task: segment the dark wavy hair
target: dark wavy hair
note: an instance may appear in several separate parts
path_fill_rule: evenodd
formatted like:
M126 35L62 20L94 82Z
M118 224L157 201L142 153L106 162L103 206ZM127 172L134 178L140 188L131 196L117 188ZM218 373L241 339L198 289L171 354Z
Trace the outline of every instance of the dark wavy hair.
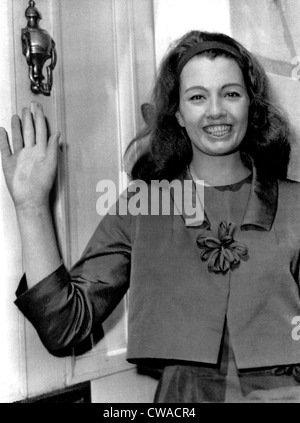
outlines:
M180 127L175 115L179 105L180 76L177 71L179 62L182 56L193 46L204 41L218 41L233 47L239 51L241 58L233 57L229 53L219 50L211 50L200 53L212 59L219 56L233 58L238 64L243 74L250 101L248 125L247 131L240 148L241 152L248 153L252 158L258 170L265 175L282 179L286 179L290 155L290 139L292 131L287 118L283 112L274 104L270 90L268 76L256 58L234 39L224 34L195 31L190 31L171 46L161 63L150 103L145 104L142 110L147 126L130 144L126 150L125 158L140 140L147 139L146 145L129 172L132 179L141 179L149 183L152 179L160 180L165 179L170 181L177 178L180 173L185 170L192 160L192 150L191 143L184 129Z

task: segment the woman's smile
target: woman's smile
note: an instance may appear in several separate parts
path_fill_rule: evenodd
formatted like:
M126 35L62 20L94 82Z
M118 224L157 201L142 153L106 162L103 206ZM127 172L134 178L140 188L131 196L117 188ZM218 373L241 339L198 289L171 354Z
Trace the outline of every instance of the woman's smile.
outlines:
M220 138L229 135L231 131L232 127L232 125L225 124L219 125L210 125L203 127L203 131L213 137Z

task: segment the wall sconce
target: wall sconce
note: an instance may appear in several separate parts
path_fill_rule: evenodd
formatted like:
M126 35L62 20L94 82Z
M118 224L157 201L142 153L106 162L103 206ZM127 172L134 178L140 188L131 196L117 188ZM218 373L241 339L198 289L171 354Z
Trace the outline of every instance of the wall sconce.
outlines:
M29 76L31 83L31 91L35 94L41 94L49 96L51 91L53 79L52 72L55 67L57 58L55 47L55 43L47 31L39 27L39 21L43 18L35 6L35 2L31 0L25 12L25 16L27 19L27 26L23 28L21 37L23 54L26 58L29 69ZM47 82L42 82L45 78L43 74L43 69L45 62L50 59L50 63L47 67Z

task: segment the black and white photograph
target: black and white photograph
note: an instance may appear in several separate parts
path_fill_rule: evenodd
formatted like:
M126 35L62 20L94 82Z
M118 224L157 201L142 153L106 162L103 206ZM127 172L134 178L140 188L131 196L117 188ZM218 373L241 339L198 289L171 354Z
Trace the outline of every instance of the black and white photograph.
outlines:
M122 418L139 421L163 417L198 420L204 412L196 404L300 403L300 0L1 0L0 27L0 335L0 403L39 403L98 404L98 419Z

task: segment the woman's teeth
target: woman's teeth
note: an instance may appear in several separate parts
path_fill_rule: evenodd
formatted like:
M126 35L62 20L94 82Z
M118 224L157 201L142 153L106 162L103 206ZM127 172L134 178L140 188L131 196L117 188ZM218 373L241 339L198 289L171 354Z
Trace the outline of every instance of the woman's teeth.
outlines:
M231 125L212 125L204 128L203 129L204 131L210 135L217 136L215 137L220 137L225 135L229 133L231 130Z

